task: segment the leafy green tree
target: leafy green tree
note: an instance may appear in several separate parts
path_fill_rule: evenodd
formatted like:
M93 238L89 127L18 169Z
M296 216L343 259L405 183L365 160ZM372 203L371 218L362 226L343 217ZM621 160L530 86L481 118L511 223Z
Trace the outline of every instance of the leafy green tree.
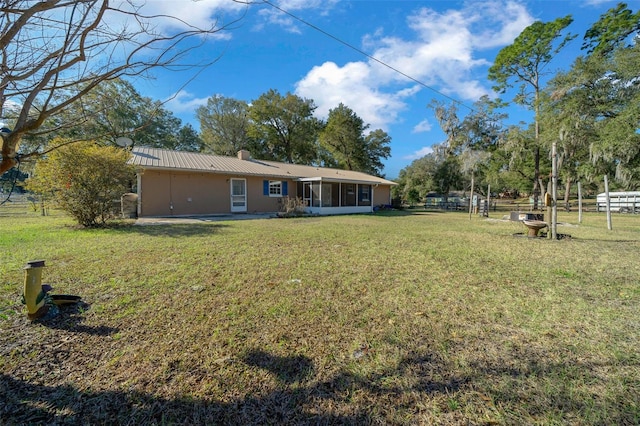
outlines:
M196 112L200 124L201 136L205 151L220 155L235 156L239 150L252 148L248 134L249 120L249 106L246 102L218 95L214 95L207 100L207 105L199 107Z
M434 152L439 162L434 180L441 190L447 190L443 194L445 200L450 189L467 187L468 183L478 178L484 178L488 163L492 152L498 148L504 136L501 121L506 115L494 112L495 103L487 97L483 97L475 104L475 108L461 120L455 103L448 106L435 100L430 105L447 139L440 144L434 146Z
M194 129L192 125L187 123L187 124L181 127L180 128L176 136L176 143L171 149L181 151L200 152L204 150L204 144L198 132Z
M461 168L458 157L454 156L449 156L437 162L437 166L433 176L433 181L438 192L443 196L445 203L448 201L448 195L452 189L460 188L462 186L463 178L461 171Z
M541 78L545 69L558 52L570 41L576 36L568 34L563 37L557 43L563 32L573 21L572 16L568 15L550 22L545 23L538 21L525 28L512 44L503 48L498 54L493 65L489 70L488 78L496 83L495 90L504 93L508 87L512 87L512 81L520 83L519 91L513 100L517 103L529 107L534 113L534 175L533 180L534 208L537 208L541 188L540 175L540 145L539 141L540 127L540 95L542 88Z
M320 145L325 148L335 159L338 167L349 170L358 170L361 166L363 162L364 152L364 140L363 133L366 127L363 120L359 117L348 107L341 103L337 107L329 111L327 122L319 135Z
M24 143L32 152L41 152L49 143L52 137L81 141L91 140L103 145L116 146L116 140L121 137L129 137L135 146L146 146L169 149L196 151L200 151L202 144L196 131L191 125L182 126L182 122L160 102L141 95L130 82L120 79L105 82L44 124L49 128L57 127L57 132L48 131L41 134L38 132L25 136Z
M366 173L383 177L382 171L384 167L382 162L382 158L387 159L391 154L391 150L389 145L391 141L391 137L387 133L380 129L375 129L367 134L364 139L365 164L362 170Z
M349 170L353 170L380 176L383 169L382 158L388 158L390 154L390 137L383 131L378 129L364 135L369 126L352 110L341 103L335 108L330 110L326 124L319 136L320 146L325 149L335 160L337 167Z
M601 16L601 18L588 29L585 34L582 49L587 51L587 55L596 54L607 55L618 47L632 47L636 43L634 42L624 46L625 41L629 39L631 35L636 34L640 31L640 11L634 13L627 8L627 4L620 2L617 6L611 9Z
M456 103L447 104L434 100L427 106L432 109L441 129L445 133L446 139L435 147L435 151L437 155L443 158L453 155L457 155L465 144L469 141L462 128L462 123L459 117L458 111Z
M634 14L621 3L604 14L585 34L583 47L589 54L577 58L568 72L559 73L550 83L547 89L549 96L543 107L545 125L549 131L544 136L551 140L560 138L562 164L565 183L581 178L589 182L600 181L603 174L614 174L618 185L626 189L636 189L640 184L640 86L637 75L640 64L640 47L635 43L626 43L630 38L637 37L640 27L640 12Z
M524 128L517 125L507 127L501 145L492 153L489 170L487 172L491 181L496 183L496 187L508 192L515 193L525 192L530 194L535 175L535 169L537 149L538 145L535 140L533 127ZM548 168L548 162L539 160L538 165L539 173L546 173Z
M197 131L188 123L183 125L181 120L174 116L172 112L163 107L159 101L153 102L147 122L131 135L134 145L160 148L172 150L198 152L202 151L203 147L202 141Z
M580 91L574 91L568 96L560 95L566 80L564 73L559 73L549 84L545 90L551 94L541 104L541 113L540 118L544 130L540 136L545 144L557 143L559 183L564 185L565 191L564 202L568 203L572 184L587 177L583 172L584 168L589 162L589 145L597 138L594 118L585 107L589 101L582 96L587 93Z
M64 128L57 133L58 137L63 137L71 139L85 139L96 140L103 144L115 145L116 138L126 136L133 139L133 135L144 127L148 128L152 126L151 117L155 112L155 106L151 100L142 96L129 81L121 79L106 81L70 107L65 113L67 119L74 117L83 117L70 128ZM145 145L147 141L139 135L136 135L134 143L140 141L139 145Z
M252 102L249 111L250 124L248 134L256 140L252 152L256 158L299 164L314 164L317 160L317 136L321 126L321 122L312 115L316 108L313 101L288 93L283 97L277 90L271 89Z
M133 166L126 164L130 154L125 150L114 147L105 147L90 143L74 143L64 145L64 141L57 140L53 142L60 147L51 151L46 157L37 162L33 176L27 182L27 190L50 196L60 208L68 213L81 225L91 227L104 224L113 217L113 200L119 200L122 195L130 190L130 182L136 174Z
M621 188L630 190L640 188L640 82L637 77L640 67L640 12L632 13L623 2L603 15L585 34L585 45L591 49L586 61L589 65L590 74L597 86L592 95L597 94L595 125L597 137L591 146L592 162L596 164L599 158L615 167L615 178ZM593 68L601 72L593 72Z
M83 140L92 139L102 144L116 146L116 140L120 137L127 137L131 139L134 146L145 146L178 150L199 151L202 146L193 127L187 128L183 127L180 119L174 116L172 112L166 109L161 102L141 95L130 82L122 79L117 79L105 82L70 107L66 114L70 115L69 120L73 116L81 116L86 118L69 129L56 133L60 137Z
M503 126L503 122L509 115L497 111L503 105L500 101L492 100L486 94L473 104L473 110L464 117L461 124L462 139L461 144L463 150L484 151L489 153L493 152L499 148L504 139L505 131Z
M408 166L400 170L397 181L398 185L392 188L394 197L399 197L403 200L409 202L417 198L424 199L428 193L437 189L434 181L434 177L438 164L436 158L432 153L415 160Z

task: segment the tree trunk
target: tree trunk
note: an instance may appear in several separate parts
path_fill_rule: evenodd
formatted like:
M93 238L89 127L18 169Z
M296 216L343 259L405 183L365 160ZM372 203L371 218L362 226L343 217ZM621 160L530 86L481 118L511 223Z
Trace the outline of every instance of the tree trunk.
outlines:
M540 170L540 148L536 146L535 155L535 164L534 175L533 196L534 200L533 205L533 211L538 210L539 206L539 202L540 194L541 189L539 184Z
M0 140L2 144L2 159L0 163L0 175L14 167L17 163L15 159L16 153L16 147L15 142L9 140L10 135L4 133L0 136Z

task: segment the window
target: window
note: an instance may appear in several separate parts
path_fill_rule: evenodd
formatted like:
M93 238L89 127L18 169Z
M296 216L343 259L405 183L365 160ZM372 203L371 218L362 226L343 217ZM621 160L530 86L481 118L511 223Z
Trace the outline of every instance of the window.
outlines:
M370 193L370 187L368 186L361 186L361 191L362 197L361 195L360 201L366 202L370 201L370 197L369 199Z
M278 197L287 196L287 181L277 181L263 180L263 195L271 197Z
M269 196L273 197L274 196L278 197L282 195L282 182L280 181L269 181Z
M358 205L361 206L367 206L371 205L371 197L370 199L371 191L371 186L369 185L358 185Z

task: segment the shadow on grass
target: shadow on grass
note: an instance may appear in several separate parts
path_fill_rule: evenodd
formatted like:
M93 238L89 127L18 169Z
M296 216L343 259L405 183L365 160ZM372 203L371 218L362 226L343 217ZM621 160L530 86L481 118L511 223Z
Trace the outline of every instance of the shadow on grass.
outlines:
M312 376L314 370L313 365L310 359L301 355L290 357L283 357L271 355L267 352L259 350L254 350L247 354L243 360L246 364L265 369L275 375L280 382L287 383L293 383L302 381Z
M596 379L603 366L554 363L530 354L517 367L491 361L481 361L473 364L467 375L457 376L453 367L436 354L424 354L406 357L394 368L366 375L342 371L327 380L314 381L315 369L310 359L300 355L288 357L276 356L261 350L250 351L241 361L246 365L267 370L279 380L278 389L246 389L245 397L224 401L190 397L168 398L133 390L113 390L101 391L81 390L69 384L53 386L40 383L42 379L22 380L0 372L0 419L3 424L208 424L242 425L249 424L365 424L393 422L402 419L409 423L420 423L418 405L429 411L429 400L446 398L478 404L473 398L483 394L483 401L490 400L494 411L503 406L505 411L498 417L508 424L525 423L548 416L584 424L637 424L640 411L623 401L634 401L633 396L623 395L629 389L616 389L604 399L569 382ZM466 418L463 411L457 411L456 423L467 424L476 421L474 417ZM640 385L636 379L629 379L630 390Z
M60 312L59 316L44 320L37 320L38 323L52 329L69 331L70 332L101 336L109 336L119 332L119 329L105 326L99 326L95 327L82 324L84 320L83 313L87 311L90 307L88 303L82 301L72 304L59 306Z
M433 213L439 213L436 211L429 211L422 209L404 209L402 210L382 210L369 214L373 216L393 218L396 217L419 216L429 215Z
M367 376L342 371L328 380L314 381L315 369L310 359L300 355L288 357L276 356L261 350L255 350L248 353L242 360L245 365L267 370L279 380L280 386L264 394L254 394L250 388L244 397L225 402L187 396L179 398L167 398L133 390L115 390L101 391L81 390L69 384L54 386L41 383L42 379L23 380L0 372L0 423L9 425L32 424L214 424L236 425L257 424L368 424L385 419L383 412L401 409L412 410L411 404L417 401L402 396L416 393L422 397L426 394L456 392L466 380L451 379L441 383L433 381L426 377L413 390L386 385L385 381L389 374L402 374L408 370L422 369L416 364L425 363L425 368L431 368L433 361L430 357L404 360L397 371ZM355 403L352 399L354 394L366 394L366 399Z
M512 365L508 362L476 363L470 364L476 371L474 379L476 389L485 388L484 395L491 395L492 402L505 408L505 419L507 424L529 423L532 418L557 420L550 423L564 423L590 425L640 425L640 407L637 403L640 399L640 380L637 375L624 374L623 371L638 371L638 359L633 356L631 360L607 363L589 362L551 362L545 358L532 356L520 352L519 365ZM606 377L615 372L619 373L619 377Z
M204 222L202 223L162 223L146 225L139 225L129 224L110 227L110 230L118 233L144 235L148 236L177 237L201 236L215 234L230 225L217 222Z
M363 412L352 415L315 414L303 411L308 390L298 388L273 391L265 396L248 396L240 400L229 402L220 402L188 397L172 399L160 397L136 391L82 391L70 385L52 386L30 383L0 373L0 420L7 425L40 424L204 424L244 425L249 424L357 424L370 423L367 414Z

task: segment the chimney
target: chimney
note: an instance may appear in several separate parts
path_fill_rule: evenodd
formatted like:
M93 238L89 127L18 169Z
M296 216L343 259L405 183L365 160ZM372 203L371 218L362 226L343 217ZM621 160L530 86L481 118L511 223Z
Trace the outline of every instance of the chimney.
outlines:
M238 150L237 156L239 160L250 160L250 152L246 150L240 150L239 152Z

